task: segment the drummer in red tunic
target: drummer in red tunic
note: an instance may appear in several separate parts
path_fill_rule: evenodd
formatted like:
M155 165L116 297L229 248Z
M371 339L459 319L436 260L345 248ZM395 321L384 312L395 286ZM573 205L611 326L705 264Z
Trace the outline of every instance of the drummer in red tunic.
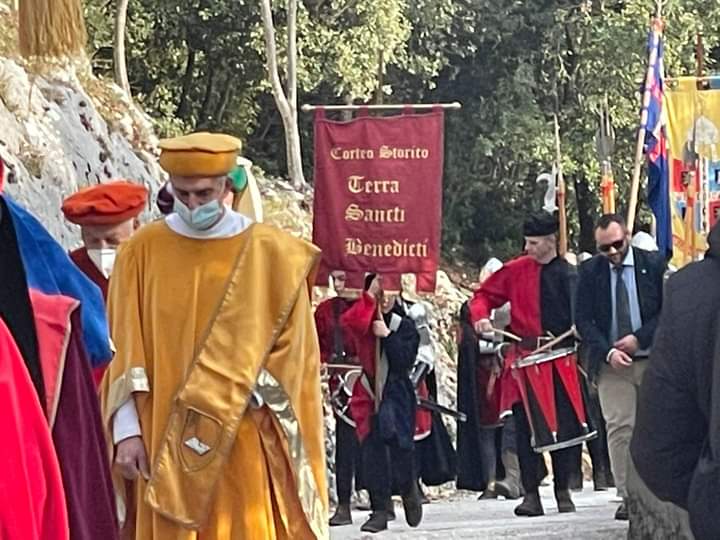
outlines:
M107 299L108 285L118 245L128 239L139 226L138 216L146 205L148 193L145 187L136 183L120 180L85 188L66 198L63 203L62 210L67 220L80 226L83 246L71 252L70 257L81 270L101 289L104 299ZM97 385L101 381L106 366L95 368L93 376Z
M570 283L573 269L566 260L558 256L557 247L558 220L549 214L542 213L528 218L523 227L526 254L511 260L484 282L476 292L470 304L471 319L478 333L489 335L494 331L489 317L493 309L511 302L511 320L508 330L524 339L517 349L528 353L536 348L538 339L549 335L559 336L572 327ZM518 385L509 368L512 358L506 358L507 362L501 378L502 390L501 410L506 411L511 409L516 421L518 455L525 494L523 501L515 510L515 514L521 516L538 516L544 513L538 490L539 486L542 454L535 453L531 445L531 429L522 403ZM569 489L569 477L580 468L581 446L573 446L551 452L556 500L560 512L575 512ZM558 414L560 418L574 415L570 402L562 399L556 388ZM561 383L555 379L556 387Z

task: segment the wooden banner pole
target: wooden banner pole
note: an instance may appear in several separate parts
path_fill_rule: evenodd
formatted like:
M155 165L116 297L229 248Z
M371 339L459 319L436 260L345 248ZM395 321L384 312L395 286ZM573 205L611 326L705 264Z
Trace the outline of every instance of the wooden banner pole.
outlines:
M650 47L643 99L641 118L641 126L638 131L634 167L627 218L627 227L631 235L634 228L636 215L644 149L644 145L648 113L647 112L651 97L650 90L650 85L652 78L653 62L652 62L656 47ZM655 19L652 23L653 27L653 32L657 32L655 26L661 18L662 11L662 0L658 0L656 4L656 12ZM656 35L653 39L659 39Z
M301 107L302 112L312 112L320 108L329 111L356 111L361 109L374 110L402 110L409 107L410 108L421 110L428 110L437 107L446 110L460 110L462 106L460 102L453 102L449 103L421 104L378 104L364 105L314 105L306 104Z

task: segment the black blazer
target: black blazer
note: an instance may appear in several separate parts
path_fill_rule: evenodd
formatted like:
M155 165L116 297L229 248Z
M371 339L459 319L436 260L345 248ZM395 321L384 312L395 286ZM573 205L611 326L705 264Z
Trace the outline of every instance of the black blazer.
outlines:
M609 339L612 318L611 279L608 259L602 255L597 255L581 265L576 296L575 317L576 327L582 339L583 356L588 362L588 369L591 376L596 375L606 358L612 346ZM642 326L634 334L638 339L641 349L646 349L651 346L657 326L662 305L664 275L666 267L665 261L659 253L647 251L633 247L635 275L642 322Z

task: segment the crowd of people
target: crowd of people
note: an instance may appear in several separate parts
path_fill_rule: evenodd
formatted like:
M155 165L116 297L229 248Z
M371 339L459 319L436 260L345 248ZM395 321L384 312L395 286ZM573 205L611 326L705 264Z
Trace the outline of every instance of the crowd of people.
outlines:
M543 453L549 453L557 512L576 512L571 492L583 487L581 452L585 444L591 457L595 490L618 489L617 520L633 517L630 471L656 496L686 509L690 498L706 514L688 516L699 538L712 538L716 519L712 513L714 436L715 350L714 287L711 282L718 270L716 230L706 260L668 280L663 254L635 246L622 216L602 215L593 230L598 253L577 266L558 253L556 217L545 212L528 217L523 227L524 253L508 262L488 261L474 295L458 313L458 411L439 405L432 326L426 303L409 288L397 293L385 290L381 273L367 272L362 292L347 290L345 270L330 272L334 296L312 309L311 294L320 254L315 246L233 210L245 185L235 168L241 142L227 135L200 133L161 141L160 164L170 177L156 204L164 217L141 226L139 216L149 203L146 188L121 180L84 189L63 201L62 213L81 228L83 247L67 254L30 213L0 191L0 357L8 443L2 449L18 465L3 483L2 525L8 539L280 539L327 538L329 527L353 524L353 492L368 490L370 512L360 529L374 534L396 519L393 497L401 499L404 521L416 528L423 520L424 487L456 481L456 488L481 492L479 499L518 499L515 516L536 517L546 513L538 489L549 473ZM326 474L323 402L329 397L335 420L334 467L337 503L330 518ZM442 415L454 417L458 423L456 447L452 443ZM322 378L328 381L329 396L322 396Z

